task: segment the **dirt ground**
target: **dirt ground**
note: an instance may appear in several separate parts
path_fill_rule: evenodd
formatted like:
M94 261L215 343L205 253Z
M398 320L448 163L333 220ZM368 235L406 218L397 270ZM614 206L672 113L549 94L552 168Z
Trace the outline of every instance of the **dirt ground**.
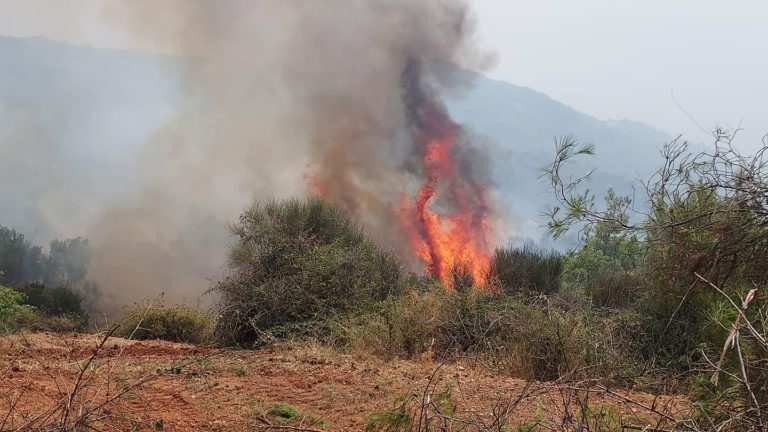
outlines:
M0 430L54 430L55 425L76 424L83 430L205 430L226 431L249 430L307 430L362 431L373 413L391 409L414 394L412 406L421 406L419 401L438 397L423 391L428 382L436 382L438 390L451 386L450 405L456 407L455 417L467 418L488 424L502 412L507 412L510 425L555 425L574 415L588 421L603 422L611 427L653 425L664 414L652 413L643 406L674 416L679 415L686 405L684 398L619 391L613 396L604 392L588 393L565 389L553 383L533 383L494 374L487 369L467 361L442 366L427 360L420 362L363 358L337 354L316 346L284 346L262 351L228 350L158 341L132 341L110 337L97 352L103 334L45 334L0 336ZM581 394L582 403L577 403L572 397ZM465 430L484 430L474 425Z

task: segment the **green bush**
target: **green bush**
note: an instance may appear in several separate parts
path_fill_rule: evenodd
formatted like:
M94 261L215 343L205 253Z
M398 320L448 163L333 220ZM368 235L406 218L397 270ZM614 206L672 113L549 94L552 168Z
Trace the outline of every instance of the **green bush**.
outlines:
M28 305L23 305L24 296L20 293L4 286L0 286L0 333L10 332L18 329L20 321L27 319L31 316L35 316L35 309Z
M211 342L213 326L211 318L206 314L194 309L181 305L167 306L158 301L152 302L144 301L127 310L121 326L116 333L117 336L142 340L164 340L173 342L203 344Z
M530 246L513 248L501 248L496 250L493 260L492 273L497 279L502 291L509 294L515 293L530 294L551 294L559 291L561 275L563 270L563 256L554 251L543 251Z
M82 332L87 330L88 326L87 318L79 315L56 315L52 316L41 313L34 308L30 308L29 310L17 315L14 322L14 329L18 331L23 330L31 332Z
M86 330L88 325L88 316L81 304L81 297L73 291L64 287L50 289L41 284L32 283L17 286L12 289L18 294L26 309L14 317L12 326L14 330L68 332Z
M404 284L403 272L397 259L366 238L359 227L342 211L319 198L305 200L273 201L265 204L257 204L245 211L231 231L238 239L229 252L230 275L218 283L213 290L219 298L216 334L220 341L227 345L252 346L275 337L306 333L324 327L327 320L357 311L364 310L401 291Z

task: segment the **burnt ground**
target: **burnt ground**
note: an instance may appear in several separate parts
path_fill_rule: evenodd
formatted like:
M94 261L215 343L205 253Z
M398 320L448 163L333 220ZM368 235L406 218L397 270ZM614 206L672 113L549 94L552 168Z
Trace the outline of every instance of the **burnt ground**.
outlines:
M423 388L432 381L439 391L450 385L452 397L434 403L448 416L475 420L465 430L481 430L479 423L491 424L499 413L507 413L508 424L530 426L537 424L555 428L569 421L600 423L610 430L628 426L671 426L657 422L666 415L680 416L687 405L685 398L624 391L611 394L581 384L535 383L496 374L467 360L441 366L427 359L421 362L358 357L338 354L317 346L281 346L261 351L227 350L158 341L134 341L111 337L96 351L104 335L43 333L0 337L0 430L52 430L63 424L80 426L78 430L305 430L362 431L373 413L392 408L414 394L408 409L421 406L419 401L440 399ZM453 422L453 430L460 430L461 423ZM433 409L433 423L441 418Z

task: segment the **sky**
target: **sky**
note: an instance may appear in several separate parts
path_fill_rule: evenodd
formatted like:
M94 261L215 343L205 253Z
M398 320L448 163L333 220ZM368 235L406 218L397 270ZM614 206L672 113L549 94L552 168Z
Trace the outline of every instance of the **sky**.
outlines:
M710 131L718 126L743 128L737 142L741 148L753 150L763 146L761 139L768 130L768 2L761 0L731 0L726 2L710 0L530 0L476 0L474 4L479 18L482 43L497 53L497 66L487 74L493 77L533 88L583 112L605 120L629 118L660 128L673 135L682 134L697 142L711 142Z
M496 66L485 72L491 77L530 87L583 112L604 120L626 118L642 122L698 142L711 141L710 131L718 126L743 129L737 142L744 149L753 150L762 146L761 138L768 130L768 57L765 46L768 41L768 2L763 0L731 0L727 2L711 0L473 0L478 19L480 46L496 54ZM0 0L0 34L18 36L43 36L72 43L114 48L150 49L105 21L100 7L111 0Z

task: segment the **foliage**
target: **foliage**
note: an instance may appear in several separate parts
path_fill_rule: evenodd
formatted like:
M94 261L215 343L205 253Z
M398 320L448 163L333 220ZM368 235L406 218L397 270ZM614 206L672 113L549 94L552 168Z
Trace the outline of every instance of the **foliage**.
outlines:
M496 278L502 291L509 294L518 293L527 295L532 294L553 294L559 290L564 261L562 256L554 251L545 252L532 246L527 245L522 247L498 248L494 255L492 267L492 276Z
M582 234L583 243L577 250L568 252L565 257L563 280L567 290L580 292L588 296L596 306L616 308L629 306L638 301L642 293L640 281L646 246L635 233L628 232L612 220L617 220L624 224L630 221L625 209L631 202L628 197L619 197L610 189L606 197L606 218L584 228Z
M204 313L186 306L180 305L167 306L159 301L143 301L126 310L124 322L115 334L122 337L142 340L159 339L173 342L203 344L211 342L213 327L212 319Z
M24 295L4 286L0 286L0 333L11 331L16 329L18 320L35 312L31 306L23 304Z
M216 285L213 290L220 297L217 336L222 343L229 345L251 345L269 340L271 337L304 332L312 323L323 322L333 317L368 308L392 295L399 293L404 285L403 272L397 259L366 238L359 227L339 209L319 198L313 198L305 201L293 200L257 204L244 212L239 222L230 229L237 238L229 253L230 275Z
M25 239L23 235L7 227L0 226L0 282L11 285L17 283L41 278L44 274L45 268L44 256L42 248L33 245Z
M343 323L345 346L349 351L365 354L446 360L460 356L470 356L482 358L489 364L518 376L535 379L553 379L582 370L592 377L614 382L631 380L638 375L640 359L639 348L643 342L643 318L629 311L621 311L602 315L581 307L570 307L567 311L555 305L555 299L540 299L530 301L500 293L466 292L448 292L438 288L411 291L384 303L378 311L350 318Z
M87 327L89 316L82 307L80 296L68 288L49 289L40 284L33 283L17 286L11 289L16 295L23 308L14 314L13 318L7 322L7 330L48 331L64 332L71 331L84 331Z
M45 269L45 273L43 277L43 283L48 286L60 286L79 287L86 283L88 274L87 269L91 259L91 249L88 240L80 237L63 240L54 239L49 245L49 252L46 258Z
M609 237L628 238L641 243L646 253L629 268L622 265L625 280L615 278L618 263L589 242L599 240L599 236L592 236L582 249L569 257L565 279L584 284L594 298L606 305L616 305L612 299L626 294L604 296L599 293L630 289L641 301L632 306L649 318L647 331L656 348L643 350L652 354L656 367L673 367L683 371L708 370L723 379L712 381L698 397L706 420L711 427L762 430L768 421L768 377L764 374L768 347L765 343L764 313L759 305L747 311L746 300L768 284L768 165L765 146L753 156L744 156L733 145L734 134L719 129L715 133L715 145L711 151L692 153L685 142L675 140L663 148L664 163L657 173L642 185L647 195L646 212L639 212L626 200L605 211L595 208L594 197L582 184L590 175L574 178L565 175L564 168L573 157L591 152L582 152L574 139L566 138L560 142L554 162L545 169L562 209L556 207L550 213L550 232L556 237L569 228L583 224L596 231L604 226L614 231ZM624 216L631 210L644 217L638 222L632 222ZM623 251L617 257L635 257L632 252Z
M31 305L45 314L53 316L58 315L75 315L82 316L87 318L87 314L82 304L82 297L76 292L71 289L64 287L59 287L52 289L38 283L30 283L17 286L15 290L23 294L25 299L25 304Z
M30 284L38 284L50 287L65 287L77 293L82 304L89 305L94 301L98 294L98 290L95 284L87 278L88 274L87 270L91 257L91 250L88 240L80 237L72 239L51 241L48 254L44 252L42 248L31 243L21 234L12 229L0 225L0 282L10 286L22 286Z

